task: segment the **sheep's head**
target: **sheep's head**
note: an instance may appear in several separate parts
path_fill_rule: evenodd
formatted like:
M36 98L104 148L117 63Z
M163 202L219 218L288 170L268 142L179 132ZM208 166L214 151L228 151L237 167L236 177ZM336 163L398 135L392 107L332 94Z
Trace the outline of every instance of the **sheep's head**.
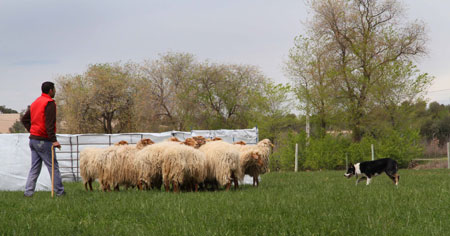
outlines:
M119 142L114 144L115 146L128 145L128 142L124 140L123 140L119 141Z
M201 146L195 141L196 140L192 138L188 138L183 142L182 143L182 144L196 148L198 148Z
M168 139L168 141L175 142L181 142L178 138L174 137L172 137Z
M269 139L264 139L257 143L258 146L269 147L273 148L274 146Z
M252 158L256 161L256 163L259 167L263 167L264 165L264 163L261 157L261 154L257 151L253 151L251 154Z
M247 144L243 141L236 141L238 142L234 142L234 144L241 145L245 145Z
M205 144L206 143L206 139L202 136L195 136L193 137L192 137L197 143L199 146L199 147Z
M213 141L220 141L223 139L219 137L216 137L211 140Z
M154 143L151 139L145 138L147 139L140 139L142 140L138 141L137 146L136 144L137 149L141 149L145 147L146 146L154 144Z

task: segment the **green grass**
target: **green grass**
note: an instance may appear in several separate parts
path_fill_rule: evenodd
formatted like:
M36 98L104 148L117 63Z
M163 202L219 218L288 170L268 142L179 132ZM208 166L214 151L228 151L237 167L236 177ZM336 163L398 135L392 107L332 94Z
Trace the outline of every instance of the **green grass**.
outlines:
M240 191L187 193L176 194L152 191L146 192L139 192L135 190L105 193L101 192L85 192L81 183L65 183L67 196L59 198L51 199L49 192L38 192L31 198L24 198L22 192L0 192L0 235L179 235L450 235L450 170L400 170L400 185L397 189L386 175L376 177L368 187L364 181L355 187L355 177L349 180L343 177L343 171L304 172L296 173L269 173L264 175L259 188L244 186Z

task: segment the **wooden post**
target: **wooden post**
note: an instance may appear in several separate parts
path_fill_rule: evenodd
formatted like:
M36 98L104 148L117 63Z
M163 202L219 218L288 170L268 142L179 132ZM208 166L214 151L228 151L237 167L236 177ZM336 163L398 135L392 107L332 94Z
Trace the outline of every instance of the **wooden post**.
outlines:
M51 184L52 184L51 189L51 196L53 199L54 195L54 166L55 152L53 144L51 147L52 159L52 169Z
M448 169L450 169L450 142L448 142L447 145L447 149L448 163Z
M299 171L298 170L298 145L296 142L295 151L295 172Z
M374 159L374 146L372 143L371 145L372 158L372 162Z

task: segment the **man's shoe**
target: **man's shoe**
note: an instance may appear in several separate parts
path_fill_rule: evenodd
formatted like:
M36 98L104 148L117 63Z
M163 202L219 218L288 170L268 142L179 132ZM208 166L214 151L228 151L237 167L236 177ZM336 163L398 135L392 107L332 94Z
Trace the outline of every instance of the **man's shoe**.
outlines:
M61 197L66 195L66 192L65 191L60 194L57 194L57 197Z

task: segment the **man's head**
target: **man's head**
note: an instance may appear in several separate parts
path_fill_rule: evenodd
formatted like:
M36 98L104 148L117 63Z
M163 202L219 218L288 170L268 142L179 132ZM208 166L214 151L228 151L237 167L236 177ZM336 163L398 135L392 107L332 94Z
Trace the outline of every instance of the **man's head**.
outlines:
M41 87L42 93L48 94L51 98L55 98L54 97L56 93L54 83L52 82L46 81L48 82L44 82Z

